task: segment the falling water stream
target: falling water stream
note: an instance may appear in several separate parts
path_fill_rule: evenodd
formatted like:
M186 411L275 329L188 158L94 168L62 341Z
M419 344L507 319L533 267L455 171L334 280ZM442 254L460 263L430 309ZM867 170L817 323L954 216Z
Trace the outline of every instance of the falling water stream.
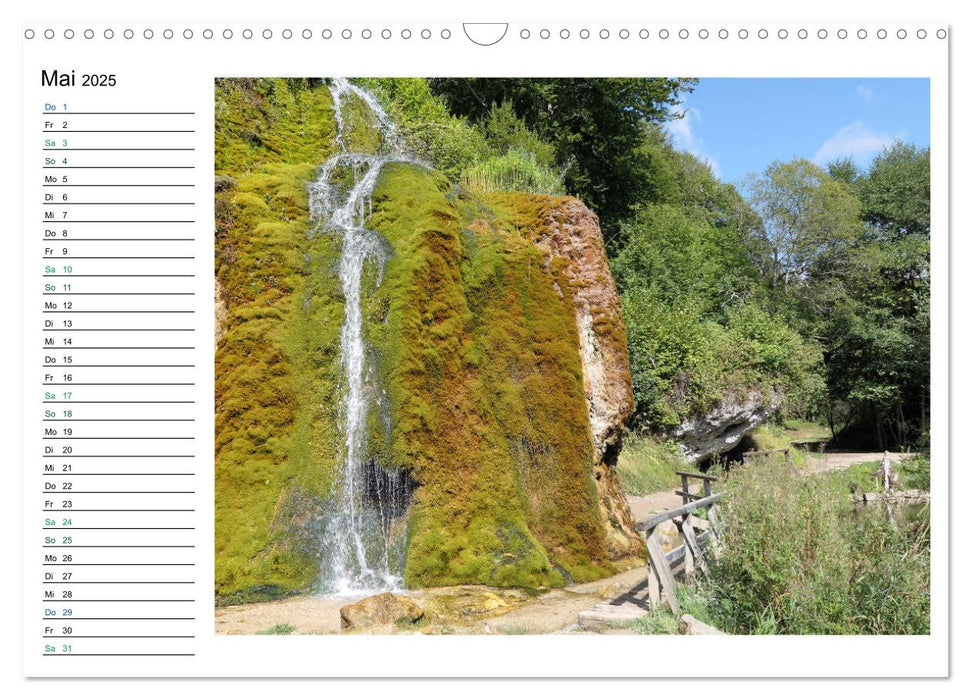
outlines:
M372 94L344 79L333 79L328 83L333 99L339 151L322 166L317 180L309 186L311 218L325 231L340 238L342 247L339 269L345 312L340 338L340 360L343 376L339 426L342 441L340 466L323 530L320 588L323 592L339 594L373 590L394 590L402 588L403 538L393 536L393 525L408 503L408 477L395 470L385 470L366 455L367 418L378 399L363 326L362 301L362 279L366 264L376 265L379 283L388 256L387 245L381 235L365 227L371 212L371 197L382 168L390 162L413 162L403 151L393 123ZM350 151L349 116L344 112L349 100L359 99L366 106L371 127L380 133L381 145L374 154Z

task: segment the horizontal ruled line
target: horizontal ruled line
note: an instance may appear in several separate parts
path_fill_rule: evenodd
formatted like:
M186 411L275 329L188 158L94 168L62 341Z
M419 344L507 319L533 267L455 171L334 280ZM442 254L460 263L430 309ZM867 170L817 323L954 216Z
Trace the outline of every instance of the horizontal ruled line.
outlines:
M196 256L45 256L41 259L50 260L194 260Z
M152 242L173 241L183 242L188 241L195 241L195 238L104 238L82 238L70 237L57 239L43 238L42 241L52 243L57 241L66 242L92 242L97 241L99 242L112 241L133 242L148 241Z
M74 563L68 562L70 563L50 564L46 563L42 566L67 566L71 567L76 566L195 566L195 563Z
M136 473L119 473L115 472L107 473L96 473L76 472L73 471L69 472L61 472L62 475L71 477L80 476L174 476L195 476L195 472L187 473L176 473L172 472L158 473L146 473L142 472ZM42 472L42 475L49 477L57 472ZM98 528L72 528L70 529L100 529ZM45 528L43 529L62 529L64 528ZM146 529L160 529L158 528L143 528ZM128 528L118 528L122 530ZM131 528L135 530L140 528ZM185 529L183 528L174 528L177 529Z
M195 166L42 166L42 169L195 169Z
M150 310L136 309L134 310L46 310L42 312L45 314L82 314L97 313L126 314L130 313L139 314L146 314L150 313L163 314L194 314L195 310Z
M62 219L60 220L43 220L39 223L42 223L51 225L56 224L66 224L87 223L106 224L118 223L131 224L142 224L155 223L190 224L197 223L193 220L76 220Z
M124 183L86 184L64 184L44 184L43 187L52 188L83 187L106 187L110 188L117 187L195 187L195 184L175 183Z
M41 206L59 207L70 206L125 206L129 205L136 206L152 206L156 205L161 206L177 205L182 206L194 206L196 202L65 202L41 202Z
M140 368L194 368L195 364L142 364L138 365L126 364L110 364L92 365L72 364L46 364L41 366L45 368ZM73 350L78 348L70 348Z
M196 149L191 147L181 148L160 147L152 148L113 147L93 148L57 147L48 147L41 150L51 152L58 151L62 152L71 151L91 151L95 152L110 151L193 151Z
M195 548L195 545L43 545L42 548L55 548L62 549L85 548ZM168 493L166 492L75 492L78 493ZM174 493L184 493L182 492L171 492Z
M67 634L63 635L45 634L41 639L195 639L195 634ZM76 656L76 654L63 654L66 656Z
M114 111L106 112L80 111L70 112L72 111L62 111L53 110L49 111L43 111L42 114L49 115L124 115L130 116L139 115L158 115L181 116L188 116L197 114L193 111L186 112L170 111L148 111L118 112Z
M42 130L42 133L195 133L195 130L84 130L62 129L54 129L52 130Z
M100 293L64 292L46 292L42 295L59 296L194 296L196 292L118 292L110 293L106 292Z

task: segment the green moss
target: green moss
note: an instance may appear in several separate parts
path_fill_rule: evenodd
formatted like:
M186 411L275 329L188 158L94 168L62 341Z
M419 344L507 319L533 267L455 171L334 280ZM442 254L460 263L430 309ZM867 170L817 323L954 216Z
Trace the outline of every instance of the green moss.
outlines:
M306 183L332 150L335 131L329 93L322 85L315 89L305 81L261 80L217 80L216 172L216 276L227 311L224 334L217 345L215 462L216 514L216 594L224 600L269 598L308 588L316 575L316 554L299 526L329 489L336 452L333 407L318 397L332 395L336 386L339 329L343 312L339 289L329 267L340 251L331 237L310 235Z
M386 236L393 252L377 295L377 305L387 309L387 321L369 329L370 342L379 352L382 384L389 392L391 427L388 461L409 469L419 484L412 507L405 574L407 585L437 585L473 582L539 588L600 577L609 572L592 479L592 448L578 352L572 298L558 296L554 280L532 238L493 213L489 204L454 194L441 176L417 166L398 164L386 166L374 196L371 225ZM512 194L504 204L509 215L516 205Z
M593 455L574 317L573 288L564 274L565 260L550 260L537 244L564 198L495 193L480 197L453 188L442 175L412 164L386 165L374 196L370 226L385 236L390 256L383 272L373 263L365 267L362 286L365 335L378 372L373 387L378 405L368 416L367 455L387 469L406 470L417 484L407 519L405 579L408 586L478 583L539 589L611 574L593 479ZM335 127L329 90L317 81L260 80L216 81L216 273L226 318L216 357L216 594L225 603L266 599L308 589L319 571L319 545L304 527L323 512L338 462L339 335L345 309L336 268L341 242L309 221L306 184L335 148ZM362 105L352 98L344 112L350 148L374 151L381 144L359 115Z

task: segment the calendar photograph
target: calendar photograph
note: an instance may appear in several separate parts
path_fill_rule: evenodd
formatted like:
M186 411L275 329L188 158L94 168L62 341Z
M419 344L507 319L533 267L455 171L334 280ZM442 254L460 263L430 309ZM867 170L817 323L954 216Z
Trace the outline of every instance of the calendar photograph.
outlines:
M930 80L917 78L270 78L215 78L215 632L220 635L392 634L397 635L927 635L930 630Z

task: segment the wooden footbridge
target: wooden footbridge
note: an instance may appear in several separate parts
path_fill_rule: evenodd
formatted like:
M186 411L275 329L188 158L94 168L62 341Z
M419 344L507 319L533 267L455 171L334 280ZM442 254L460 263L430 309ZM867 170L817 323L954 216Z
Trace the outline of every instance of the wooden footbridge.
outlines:
M710 561L718 555L721 526L718 516L719 505L725 494L714 492L712 487L719 479L710 475L678 471L682 486L674 492L683 499L680 507L661 512L635 524L635 529L644 534L647 550L647 578L631 590L580 615L579 625L587 629L600 629L612 622L628 620L645 615L651 610L667 607L676 615L681 615L676 593L676 579L692 576L698 569L707 574ZM666 523L673 523L682 543L665 552L662 539L670 533L670 527L664 527Z
M648 595L651 609L656 609L663 604L676 614L681 613L676 593L676 576L691 577L697 568L706 574L708 570L709 558L717 555L721 524L718 519L718 505L725 493L714 493L712 485L718 480L715 476L678 471L683 487L675 493L683 498L682 506L659 513L644 521L636 523L635 529L645 534L648 559ZM668 522L674 522L683 543L666 553L662 550L659 527ZM690 488L691 480L701 480L702 486L701 493L695 493Z

